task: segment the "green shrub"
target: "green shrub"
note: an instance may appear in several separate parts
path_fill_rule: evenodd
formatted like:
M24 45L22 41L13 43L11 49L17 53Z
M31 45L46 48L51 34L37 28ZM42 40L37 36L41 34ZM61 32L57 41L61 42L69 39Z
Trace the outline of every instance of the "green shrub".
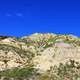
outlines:
M13 69L0 72L0 76L11 77L15 78L16 77L28 77L32 75L34 71L34 68L28 67L24 68L19 69L21 68L15 68Z

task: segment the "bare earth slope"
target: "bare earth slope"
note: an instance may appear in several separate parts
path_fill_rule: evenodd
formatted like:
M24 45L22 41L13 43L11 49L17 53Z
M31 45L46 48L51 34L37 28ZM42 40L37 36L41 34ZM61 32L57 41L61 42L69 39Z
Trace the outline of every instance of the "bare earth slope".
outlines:
M45 71L50 70L51 67L55 67L53 66L55 65L59 66L60 63L66 64L65 63L70 60L74 60L80 62L80 38L77 37L72 35L58 35L50 33L44 34L36 33L29 36L27 36L20 38L12 37L0 36L0 71L2 71L15 68L23 68L30 65L33 65L33 68L39 70L37 71L41 71L38 73L47 72Z

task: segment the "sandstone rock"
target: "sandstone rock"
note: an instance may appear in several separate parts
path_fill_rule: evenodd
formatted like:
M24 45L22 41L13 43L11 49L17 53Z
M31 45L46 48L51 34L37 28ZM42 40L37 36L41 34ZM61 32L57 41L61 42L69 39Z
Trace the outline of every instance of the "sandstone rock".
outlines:
M3 39L3 37L0 41L0 70L6 69L8 67L10 69L16 67L22 66L28 64L27 62L32 62L34 65L34 67L39 69L43 71L45 71L49 69L50 69L51 66L57 65L62 62L63 63L65 63L67 60L72 59L77 60L75 61L80 61L80 46L77 44L80 43L80 39L77 37L73 35L58 35L50 33L43 34L39 33L34 33L36 34L33 34L29 36L27 36L20 38L16 39L18 38L7 37Z

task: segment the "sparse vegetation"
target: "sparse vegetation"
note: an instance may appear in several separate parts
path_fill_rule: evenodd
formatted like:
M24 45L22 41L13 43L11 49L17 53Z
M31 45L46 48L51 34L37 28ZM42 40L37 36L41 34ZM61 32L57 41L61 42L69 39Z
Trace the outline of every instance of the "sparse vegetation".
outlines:
M10 70L2 71L0 72L0 76L3 76L11 78L12 77L13 78L17 78L15 77L20 78L27 78L31 76L31 74L32 76L34 72L34 68L29 66L30 67L23 68L19 69L21 68L8 69Z
M0 71L0 77L5 77L6 79L4 80L9 80L9 78L15 78L15 80L21 80L25 79L28 80L33 77L33 79L31 80L80 80L80 63L77 59L79 52L80 54L79 50L76 49L79 48L80 48L80 38L76 38L72 36L68 35L62 35L44 34L37 34L28 37L22 38L14 37L0 36L0 41L4 41L2 42L0 42L0 65L2 69L2 71ZM74 57L73 55L69 61L65 61L65 63L59 63L59 65L55 65L53 65L54 63L57 64L58 61L57 60L58 57L61 61L62 60L66 58L70 57L70 55L67 56L67 54L68 50L71 55L73 54L77 56L75 60L73 59ZM14 65L17 65L20 64L18 67L14 67ZM40 67L36 68L37 65L35 64L39 64L38 66ZM64 57L64 55L66 56L68 57ZM8 53L9 51L11 53ZM78 60L80 58L79 56ZM13 66L11 65L12 63L13 65ZM77 60L78 62L75 61ZM6 68L9 67L11 68ZM45 70L43 69L46 68ZM74 50L75 48L75 52ZM39 62L40 60L40 64ZM8 57L7 55L8 54ZM56 56L57 54L57 57ZM58 56L59 55L61 56ZM10 57L11 56L13 57ZM12 62L9 62L10 61Z
M80 63L77 62L73 60L70 60L64 64L60 63L59 66L55 66L50 68L51 69L46 72L42 74L38 77L39 79L40 80L76 80L80 79Z

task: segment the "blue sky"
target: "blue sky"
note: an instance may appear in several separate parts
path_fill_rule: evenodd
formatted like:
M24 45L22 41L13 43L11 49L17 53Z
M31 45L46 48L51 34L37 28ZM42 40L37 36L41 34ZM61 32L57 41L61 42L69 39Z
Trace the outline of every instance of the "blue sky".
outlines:
M59 34L73 34L79 36L80 36L80 28L79 30L80 26L80 1L78 0L0 0L0 35L17 36L23 36L31 34L36 32L43 33L47 33L47 32Z

